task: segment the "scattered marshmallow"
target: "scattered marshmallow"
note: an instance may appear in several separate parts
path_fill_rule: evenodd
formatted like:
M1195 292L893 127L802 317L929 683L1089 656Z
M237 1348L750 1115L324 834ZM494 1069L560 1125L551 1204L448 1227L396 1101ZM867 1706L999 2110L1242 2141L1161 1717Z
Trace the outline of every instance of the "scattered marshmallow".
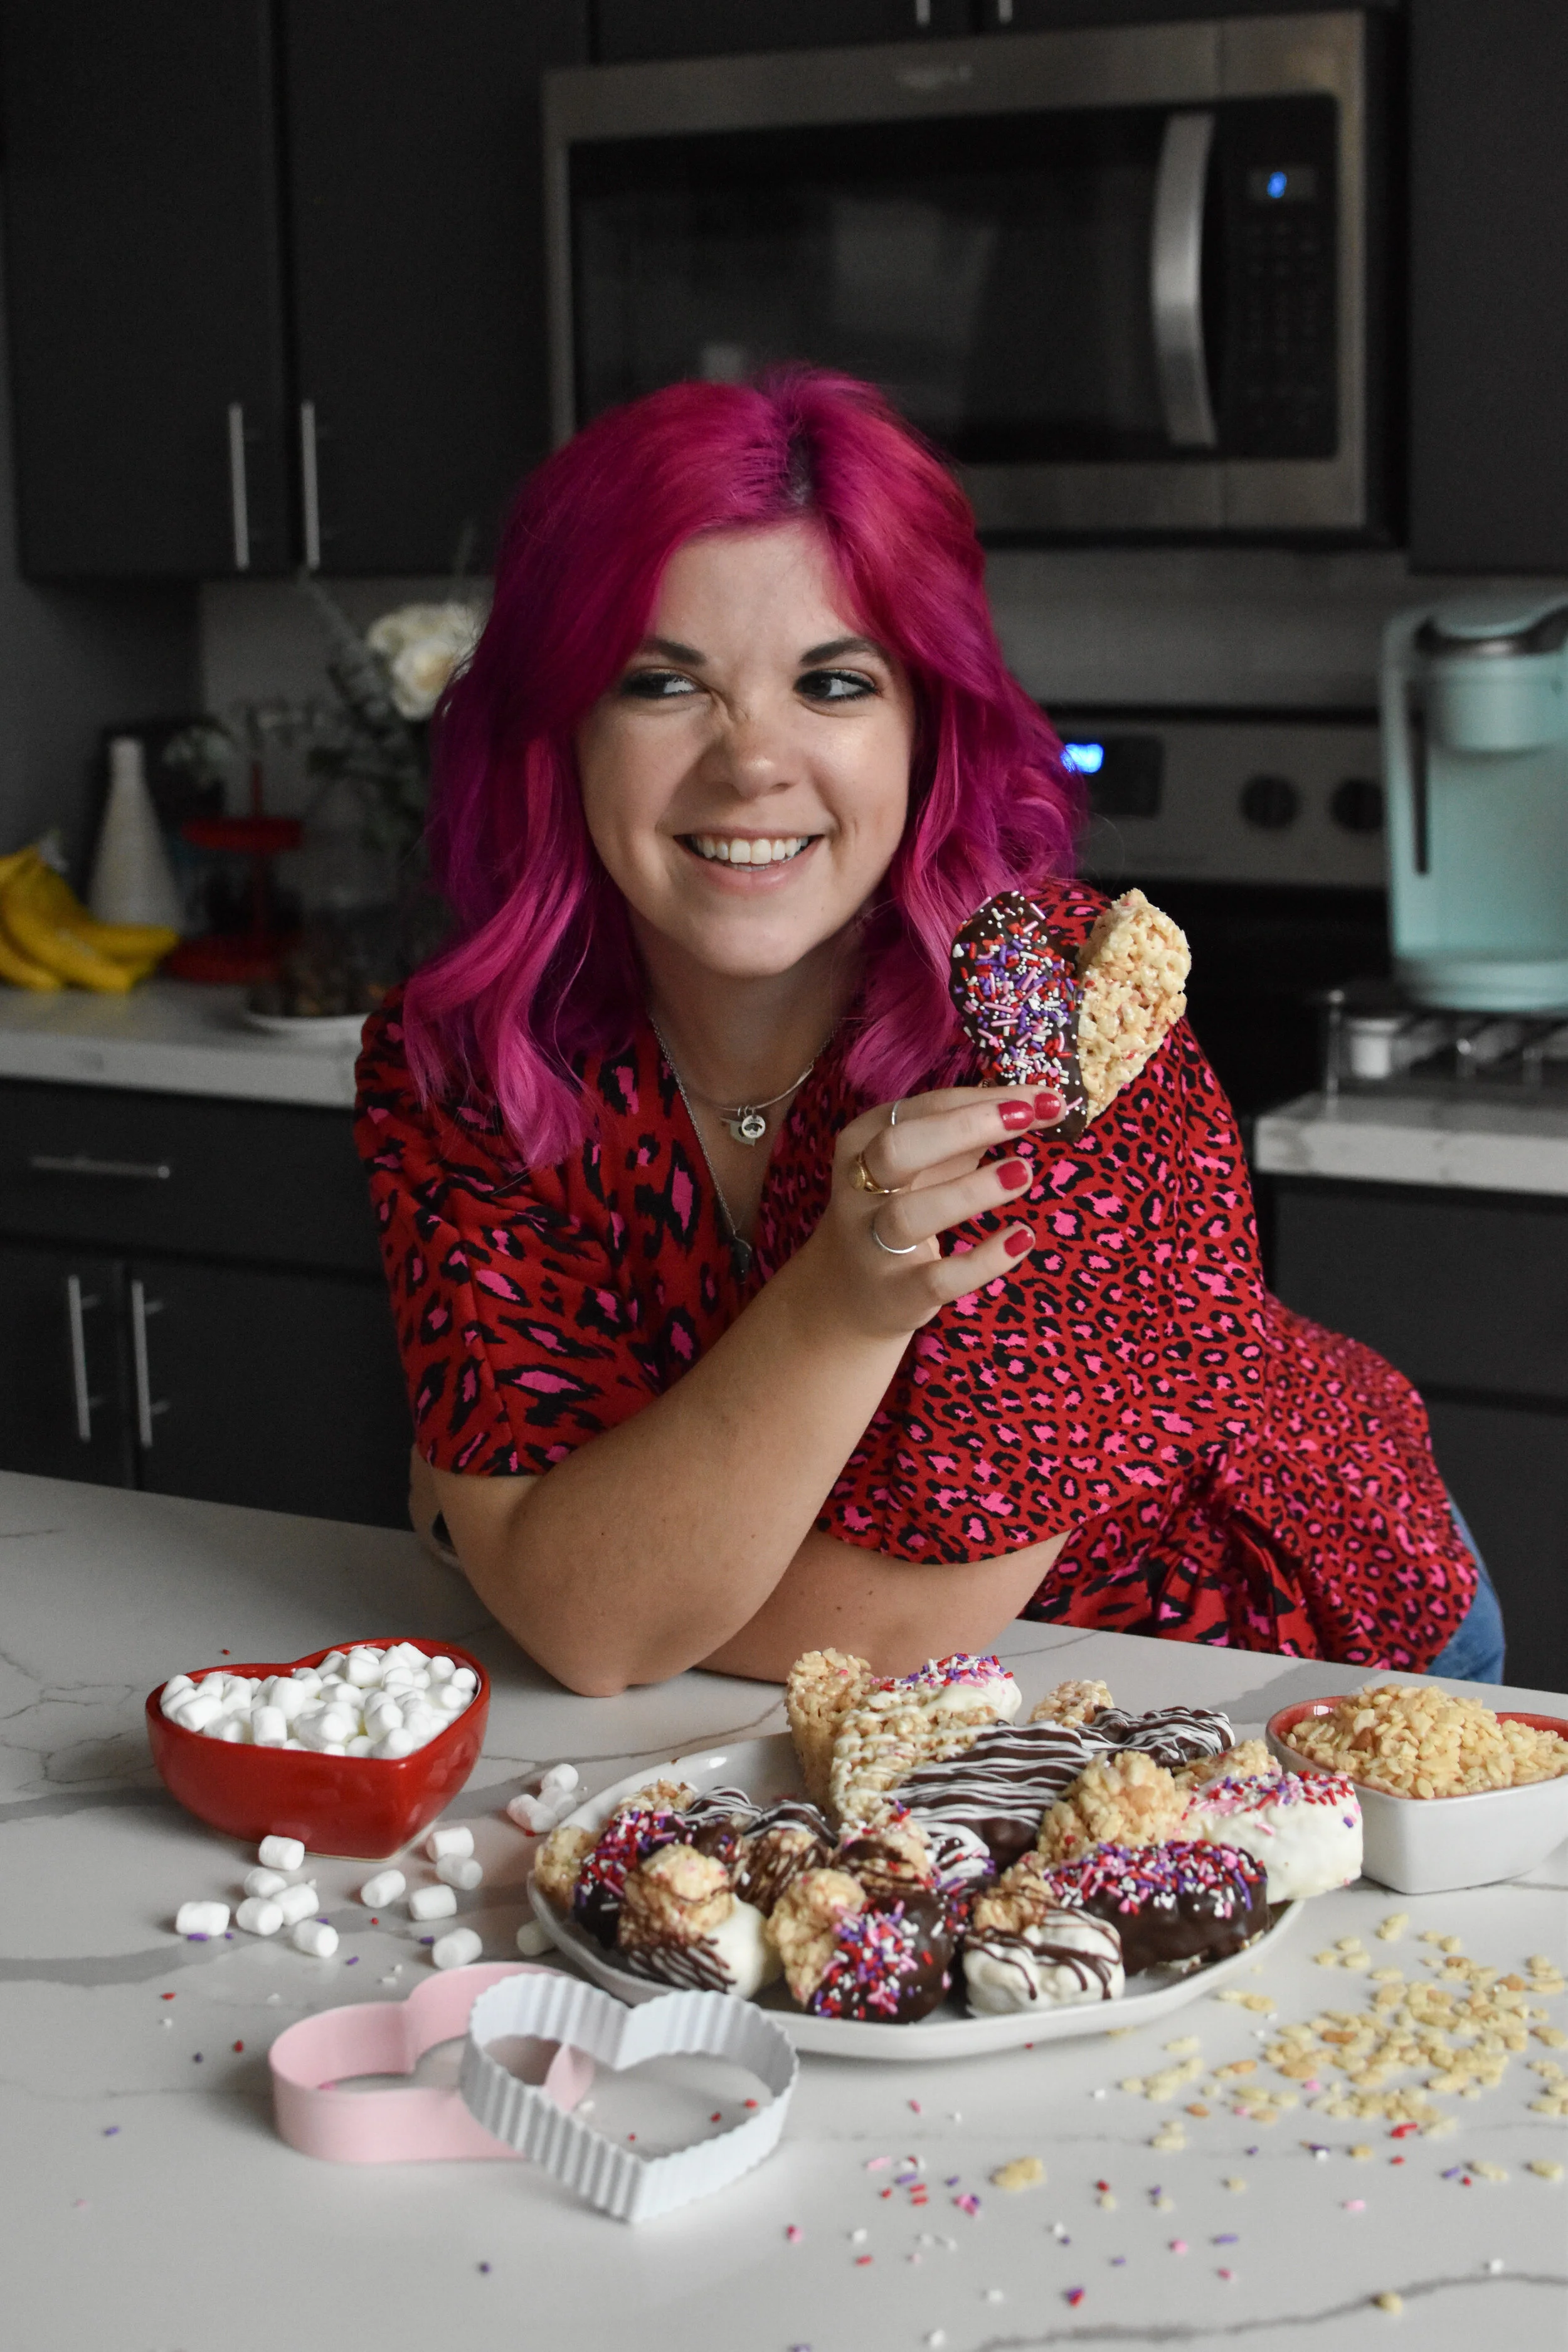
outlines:
M457 1907L456 1895L448 1885L437 1884L418 1888L407 1897L407 1909L412 1919L422 1922L454 1915Z
M235 1924L248 1934L263 1937L276 1934L285 1924L284 1911L278 1901L260 1895L250 1895L240 1903L235 1913Z
M317 1887L310 1882L302 1882L285 1888L277 1895L275 1901L282 1916L283 1924L291 1927L312 1914L318 1907L319 1898Z
M299 1869L304 1861L305 1848L302 1840L273 1833L262 1839L258 1849L258 1860L263 1866L284 1872Z
M561 1762L549 1769L542 1777L541 1792L547 1795L559 1791L574 1790L580 1785L580 1775L577 1768L568 1762Z
M525 1920L518 1928L516 1937L517 1949L523 1957L531 1958L540 1957L550 1948L550 1939L542 1927L535 1920Z
M248 1896L269 1897L279 1894L289 1883L282 1873L258 1865L248 1872L243 1881L245 1894Z
M446 1969L469 1965L479 1958L482 1948L481 1937L475 1930L464 1927L454 1930L437 1939L430 1955L437 1969Z
M575 1767L563 1761L552 1767L542 1775L538 1794L524 1791L510 1801L506 1808L508 1817L527 1834L534 1837L547 1833L576 1807L580 1776Z
M230 1907L225 1903L214 1901L189 1901L181 1905L176 1912L174 1925L176 1933L184 1937L199 1936L211 1937L223 1935L229 1926Z
M406 1891L405 1874L394 1867L374 1874L361 1886L360 1900L368 1909L378 1910L389 1905Z
M447 1855L437 1861L435 1866L437 1878L454 1889L471 1891L481 1884L484 1876L482 1865L470 1856Z
M431 1861L437 1863L448 1858L471 1856L475 1848L472 1830L463 1824L433 1828L426 1842L426 1853Z
M226 1742L393 1761L409 1756L445 1731L472 1705L479 1689L478 1674L445 1656L430 1658L410 1643L387 1645L358 1644L350 1652L334 1651L315 1668L299 1668L287 1675L248 1676L216 1668L197 1680L183 1673L171 1677L159 1696L163 1713L183 1728Z
M332 1957L337 1950L339 1939L336 1930L327 1922L313 1917L299 1921L292 1929L291 1939L294 1948L310 1957L326 1958Z

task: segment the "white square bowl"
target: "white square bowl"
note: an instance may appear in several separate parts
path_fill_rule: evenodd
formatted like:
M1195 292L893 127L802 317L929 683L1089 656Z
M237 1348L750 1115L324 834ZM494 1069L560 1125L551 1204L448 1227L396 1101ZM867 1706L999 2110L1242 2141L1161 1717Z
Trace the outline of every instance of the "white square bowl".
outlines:
M1555 1780L1467 1795L1425 1799L1391 1794L1354 1780L1363 1819L1363 1871L1366 1875L1398 1892L1418 1894L1472 1887L1516 1878L1542 1863L1568 1834L1568 1774ZM1302 1719L1328 1716L1341 1700L1331 1697L1295 1704L1277 1712L1267 1723L1268 1746L1287 1769L1310 1776L1325 1769L1290 1746L1289 1732ZM1568 1739L1568 1720L1516 1710L1500 1710L1500 1720L1515 1720Z

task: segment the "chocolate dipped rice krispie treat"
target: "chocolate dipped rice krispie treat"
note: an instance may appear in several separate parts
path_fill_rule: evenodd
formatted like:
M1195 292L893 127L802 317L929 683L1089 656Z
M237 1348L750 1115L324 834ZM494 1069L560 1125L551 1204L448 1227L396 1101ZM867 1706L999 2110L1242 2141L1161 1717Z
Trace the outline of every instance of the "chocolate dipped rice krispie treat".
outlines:
M684 1843L660 1847L626 1875L615 1938L618 1954L630 1970L679 1989L719 1991L751 1998L779 1973L781 1965L760 1911L735 1896L723 1863Z
M1136 1750L1105 1756L1090 1765L1045 1815L1036 1844L1047 1863L1062 1862L1100 1844L1134 1848L1158 1845L1180 1835L1186 1807L1186 1794L1177 1789L1171 1772Z

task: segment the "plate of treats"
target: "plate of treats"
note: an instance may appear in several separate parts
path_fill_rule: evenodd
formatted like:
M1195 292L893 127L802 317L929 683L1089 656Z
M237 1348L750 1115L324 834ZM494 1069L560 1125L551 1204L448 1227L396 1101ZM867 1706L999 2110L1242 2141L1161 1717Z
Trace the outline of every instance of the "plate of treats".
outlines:
M1353 1788L1342 1775L1284 1772L1262 1741L1237 1742L1223 1714L1178 1706L1129 1714L1101 1684L1062 1684L1021 1721L1022 1692L995 1657L947 1656L903 1677L878 1677L864 1661L828 1650L797 1660L785 1690L791 1732L679 1758L660 1775L633 1774L577 1809L541 1843L529 1889L534 1914L552 1942L601 1987L635 2004L673 1989L710 1989L752 2000L775 2015L798 2049L846 2057L935 2060L1121 2029L1158 2018L1256 1963L1309 1896L1351 1882L1362 1870L1361 1813Z

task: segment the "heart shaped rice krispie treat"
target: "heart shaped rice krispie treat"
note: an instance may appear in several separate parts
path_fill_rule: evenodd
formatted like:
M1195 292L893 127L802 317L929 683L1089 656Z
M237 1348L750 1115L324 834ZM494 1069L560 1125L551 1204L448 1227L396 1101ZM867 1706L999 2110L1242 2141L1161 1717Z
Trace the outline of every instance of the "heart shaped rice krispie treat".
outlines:
M1078 1055L1090 1119L1105 1108L1122 1087L1136 1077L1186 1009L1185 988L1191 960L1186 938L1172 919L1151 904L1141 890L1133 889L1116 900L1099 919L1079 959L1079 975L1084 995L1078 1025Z
M985 1723L1012 1718L1021 1704L1021 1691L995 1657L958 1654L929 1663L910 1675L877 1682L842 1716L835 1739L828 1781L828 1807L841 1827L856 1825L878 1817L880 1799L919 1765L963 1751Z
M791 1668L785 1689L786 1714L806 1793L815 1804L823 1804L827 1797L834 1742L842 1717L878 1679L868 1660L829 1648L809 1652L798 1658Z
M1177 1788L1172 1773L1135 1749L1110 1755L1091 1765L1044 1816L1036 1850L1051 1864L1073 1859L1100 1843L1132 1849L1159 1844L1180 1835L1188 1793Z

